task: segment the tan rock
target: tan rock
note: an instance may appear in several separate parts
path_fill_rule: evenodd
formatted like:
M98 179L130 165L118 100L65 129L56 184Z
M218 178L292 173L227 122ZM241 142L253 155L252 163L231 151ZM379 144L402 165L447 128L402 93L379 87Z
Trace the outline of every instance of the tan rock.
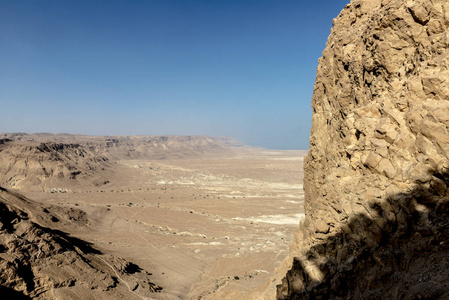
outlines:
M382 159L382 157L374 152L370 152L368 157L364 163L366 166L372 169L375 169Z
M426 25L430 18L429 13L429 12L423 2L419 3L420 1L411 1L407 3L407 6L411 13L415 21L422 25Z
M382 159L378 165L376 169L378 170L378 172L391 179L392 179L395 177L396 173L396 169L389 160L385 159Z
M312 158L305 161L305 223L310 225L302 229L305 238L291 248L298 249L291 256L309 257L311 261L329 260L321 269L327 272L318 287L316 282L302 280L301 291L286 294L284 298L313 299L352 299L385 298L398 299L406 297L404 281L411 279L412 259L407 253L392 253L401 249L414 249L428 239L438 240L433 234L441 224L432 223L432 204L443 207L449 184L449 44L447 33L449 26L449 1L408 0L352 0L336 19L318 67L312 103L313 110L310 151ZM399 272L396 282L386 282L381 286L381 275L390 278L394 272L384 273L389 268L399 270L390 260L397 254L411 264ZM362 252L370 254L376 265L368 270ZM295 280L283 280L283 290L287 292L290 285L300 286ZM404 241L407 232L417 232L416 236ZM293 266L289 274L304 272ZM395 244L396 250L380 245ZM427 271L416 268L417 273ZM446 288L445 297L449 296Z

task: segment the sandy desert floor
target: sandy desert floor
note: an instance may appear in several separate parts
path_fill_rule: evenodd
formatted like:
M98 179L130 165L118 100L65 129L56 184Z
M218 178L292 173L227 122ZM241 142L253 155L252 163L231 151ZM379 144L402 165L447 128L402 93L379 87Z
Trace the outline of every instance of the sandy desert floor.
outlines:
M101 251L119 255L136 263L141 267L152 272L152 281L163 287L162 293L154 295L156 299L216 299L230 290L251 290L269 279L275 268L287 254L289 244L303 214L302 168L304 151L280 151L246 148L236 149L232 152L203 157L156 160L120 160L114 167L114 181L96 189L75 187L66 193L24 193L30 198L44 202L79 208L87 212L91 221L88 229L73 234L92 243Z

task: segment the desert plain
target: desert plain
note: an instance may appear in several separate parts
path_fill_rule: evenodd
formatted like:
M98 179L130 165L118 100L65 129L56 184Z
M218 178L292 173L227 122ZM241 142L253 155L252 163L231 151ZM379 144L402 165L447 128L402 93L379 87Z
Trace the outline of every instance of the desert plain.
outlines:
M36 181L41 183L17 189L26 197L43 204L84 211L88 219L82 218L83 225L70 228L70 235L88 242L102 253L124 258L147 272L152 282L163 288L156 293L151 293L152 299L224 299L230 291L249 291L267 282L278 264L287 256L290 243L303 215L303 157L306 152L298 150L271 150L226 142L218 147L190 147L179 142L174 146L163 141L156 155L117 155L109 154L108 167L98 169L98 174L83 180L62 180L59 188L57 179ZM131 292L129 298L147 298Z

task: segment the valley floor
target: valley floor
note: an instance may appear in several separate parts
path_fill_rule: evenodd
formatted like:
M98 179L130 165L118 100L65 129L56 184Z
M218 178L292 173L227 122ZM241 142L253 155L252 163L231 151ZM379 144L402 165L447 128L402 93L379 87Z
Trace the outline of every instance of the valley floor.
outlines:
M114 167L114 178L101 187L91 187L76 186L63 193L47 193L30 192L24 194L33 200L70 207L77 207L88 213L91 221L87 229L72 234L93 243L95 247L105 252L121 256L152 272L151 280L164 288L161 294L154 294L156 299L217 299L231 290L251 290L269 279L275 268L288 253L288 246L303 214L302 168L304 151L283 151L245 148L237 149L232 152L209 157L154 160L120 160Z

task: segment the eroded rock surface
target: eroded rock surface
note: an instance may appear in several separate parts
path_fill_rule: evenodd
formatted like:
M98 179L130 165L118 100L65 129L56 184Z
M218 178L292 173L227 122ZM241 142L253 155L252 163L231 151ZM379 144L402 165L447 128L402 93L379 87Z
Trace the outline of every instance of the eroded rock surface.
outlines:
M5 187L25 190L28 189L37 189L55 192L67 192L67 188L72 186L74 182L87 180L95 182L95 178L100 174L106 176L104 170L109 168L112 164L107 157L92 151L81 145L76 143L65 143L24 141L16 141L9 139L0 139L0 184ZM101 181L101 177L96 181Z
M305 219L291 249L290 268L278 289L277 298L282 299L346 299L354 297L358 299L447 299L449 295L448 213L449 155L449 2L430 0L355 0L346 6L336 19L325 49L319 63L312 102L313 116L309 153L305 165Z
M71 209L55 211L51 206L44 206L15 193L0 187L0 295L5 299L149 299L155 292L159 292L162 288L149 281L150 273L143 270L136 265L116 256L103 254L89 243L61 231L59 228L70 228L84 222L78 219L73 221L73 216L77 211ZM80 209L77 214L84 215Z

